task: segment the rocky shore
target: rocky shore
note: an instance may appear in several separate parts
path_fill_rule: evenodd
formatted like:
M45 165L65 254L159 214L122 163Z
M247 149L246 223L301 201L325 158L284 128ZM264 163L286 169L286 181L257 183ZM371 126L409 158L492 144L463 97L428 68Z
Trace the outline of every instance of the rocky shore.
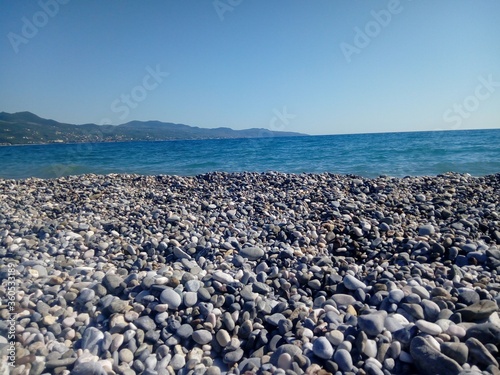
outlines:
M54 179L0 180L0 332L1 374L125 374L334 374L500 374L500 174L481 177L457 174L422 177L364 179L359 177L328 174L291 174L271 173L213 173L192 177L119 175L86 175ZM16 307L8 303L12 295Z

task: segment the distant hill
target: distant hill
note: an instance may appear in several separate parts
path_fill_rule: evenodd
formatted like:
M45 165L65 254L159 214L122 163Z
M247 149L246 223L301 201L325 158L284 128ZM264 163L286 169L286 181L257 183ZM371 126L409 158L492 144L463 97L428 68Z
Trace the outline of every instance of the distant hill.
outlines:
M119 125L104 125L88 124L78 125L62 123L52 120L42 118L30 112L20 112L12 114L0 111L0 145L36 144L57 143L113 142L124 141L148 141L171 140L206 139L238 138L279 137L302 136L306 134L290 132L280 132L259 128L254 128L242 130L235 130L225 127L209 129L181 124L168 123L157 121L133 121Z

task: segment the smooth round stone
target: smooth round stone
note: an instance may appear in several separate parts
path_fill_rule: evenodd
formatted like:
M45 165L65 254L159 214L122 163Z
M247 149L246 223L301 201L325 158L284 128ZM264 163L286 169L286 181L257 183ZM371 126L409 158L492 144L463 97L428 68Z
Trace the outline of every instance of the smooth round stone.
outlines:
M73 317L67 317L62 321L62 325L65 327L71 327L76 323L76 319Z
M438 335L442 333L442 331L441 327L437 324L425 321L426 320L418 320L415 324L419 330L425 333L427 333L434 336Z
M341 344L344 340L344 335L341 331L337 330L333 330L333 331L328 332L325 336L332 345L337 346Z
M418 336L413 338L410 345L410 350L411 356L416 366L420 373L429 373L429 369L432 369L432 373L437 374L457 374L461 372L462 368L457 362L441 353L440 347L436 348L432 340L436 341L430 336L424 337Z
M179 370L183 368L185 366L186 362L185 356L184 356L180 354L175 354L171 359L169 365L175 370Z
M278 322L278 328L281 335L283 335L289 332L293 329L293 323L291 320L287 319L283 319Z
M312 289L316 290L320 290L322 286L321 281L317 279L313 279L309 281L307 285Z
M287 353L283 353L279 356L278 361L278 368L279 368L286 371L287 370L291 368L292 364L292 357Z
M234 282L234 278L231 275L220 270L218 270L212 274L212 278L215 280L220 282L224 284L229 284Z
M222 316L222 322L227 329L227 330L231 332L233 331L235 327L235 323L230 313L229 312L225 312Z
M323 306L326 301L326 297L324 296L320 296L316 298L315 299L313 305L314 308L319 308Z
M462 338L466 336L466 330L462 327L458 325L454 324L450 324L446 330L446 333L450 335L450 336L454 336L460 338Z
M404 326L408 325L409 323L408 319L404 316L398 313L396 313L389 316L393 319L394 319Z
M32 268L39 272L38 273L39 277L47 277L48 275L47 270L44 266L40 265L36 265Z
M473 358L477 361L487 366L490 366L498 368L499 364L493 355L489 352L488 348L481 343L478 339L470 337L472 338L467 339L465 343L469 350L469 357Z
M394 369L395 365L395 360L392 358L386 358L385 360L384 358L383 366L390 372Z
M467 243L463 245L462 245L461 249L467 253L473 252L477 250L477 248L476 244L472 243Z
M186 291L191 292L196 292L200 289L202 285L200 281L198 280L190 280L186 282L185 287Z
M412 293L414 293L416 294L423 299L429 299L430 297L430 293L423 286L417 285L418 286L413 286L411 289Z
M182 301L181 297L177 292L170 288L164 289L160 296L160 301L163 303L168 305L169 309L176 310L181 305Z
M369 362L365 362L365 364L364 368L367 374L374 375L384 375L384 372L378 366L373 363Z
M158 324L164 324L167 320L169 316L168 312L163 312L156 315L155 320ZM167 306L166 303L165 306Z
M380 363L377 359L373 358L368 358L365 360L365 364L370 364L374 366L379 369L382 369L383 367L382 363Z
M95 295L95 291L92 289L84 288L80 293L77 299L77 300L83 304L90 301L94 299Z
M114 352L120 348L124 341L124 335L118 334L112 340L109 350L112 352Z
M97 362L82 362L84 363L79 363L75 366L71 372L72 375L90 375L88 374L97 375L106 375L107 373L101 364Z
M134 355L130 349L125 348L119 351L119 357L122 362L129 363L133 361L134 359Z
M487 300L480 300L480 301L457 311L460 313L464 321L470 322L488 318L490 315L498 310L498 306L495 301Z
M183 324L177 329L176 333L180 338L185 339L189 338L191 337L193 333L193 329L191 325L187 324Z
M212 340L212 334L207 330L196 330L198 331L194 331L192 337L195 342L201 345L209 344Z
M286 318L283 314L279 313L275 313L275 314L270 315L265 318L267 323L268 323L274 326L278 326L280 321L285 320L286 320Z
M401 343L398 341L393 341L390 345L390 347L389 356L394 359L398 358L401 352Z
M331 344L327 339L326 337L318 337L313 343L313 349L312 347L313 352L317 357L325 359L329 359L333 356L334 350Z
M342 294L338 293L340 294L334 294L332 297L332 298L338 306L345 306L352 305L356 303L356 299L352 296L347 294Z
M440 344L433 336L426 336L426 339L429 344L435 349L438 351L441 351Z
M343 349L348 351L349 353L352 349L352 343L350 341L344 340L337 348L337 350Z
M418 232L419 236L427 236L431 235L435 233L435 229L434 228L432 225L428 224L429 225L424 225L419 227Z
M368 339L365 343L364 351L363 351L366 356L370 358L375 358L377 354L377 344L375 340Z
M231 337L227 331L223 329L220 329L216 334L216 339L220 346L224 348L225 347L230 343L231 339Z
M238 362L243 357L244 353L244 351L240 348L235 349L237 350L231 351L226 353L224 357L224 362L230 364L232 364Z
M422 306L424 310L424 314L427 320L435 321L438 317L441 310L440 309L438 305L434 302L426 299L421 302L421 306Z
M463 365L468 359L469 350L466 344L459 342L446 342L441 344L441 349L442 353L451 358L455 360L459 365Z
M124 313L126 310L128 306L128 301L124 301L118 298L115 298L108 307L110 314L119 313Z
M343 349L339 349L335 352L334 356L334 360L342 371L347 372L351 370L353 366L353 362L349 352L347 350Z
M156 325L153 319L152 319L148 316L141 316L133 322L134 325L146 332L147 331L156 329Z
M389 292L389 300L394 303L399 303L405 296L404 292L402 290L398 289L394 289Z
M248 259L253 261L258 260L264 256L266 252L262 249L257 247L247 247L240 250L239 254L244 257Z
M357 279L353 276L348 274L344 277L343 282L345 287L350 290L364 289L366 288L366 284L361 281Z
M385 329L392 333L404 328L403 324L397 319L392 316L388 316L385 320L384 325Z
M185 306L190 307L196 305L197 301L197 293L195 292L186 292L184 295L184 302Z
M453 322L447 319L440 319L438 320L434 323L438 325L441 327L442 331L447 333L449 326L454 324Z
M383 311L376 311L369 314L358 316L358 324L361 329L366 333L371 336L375 336L382 332L384 328L385 320L387 316L387 312Z
M81 349L89 349L90 352L96 355L99 349L99 346L104 338L104 334L101 331L94 327L87 327L84 332L83 337L82 335Z
M239 332L239 336L243 338L248 338L249 336L252 332L253 328L253 324L251 320L245 320L241 325Z
M205 288L201 287L198 291L198 297L203 301L209 301L211 298L210 292Z

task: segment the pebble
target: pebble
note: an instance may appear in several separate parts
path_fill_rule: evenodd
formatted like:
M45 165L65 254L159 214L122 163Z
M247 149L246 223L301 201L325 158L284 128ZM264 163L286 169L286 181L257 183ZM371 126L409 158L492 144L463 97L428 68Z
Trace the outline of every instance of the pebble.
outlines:
M172 358L169 363L173 370L177 371L178 370L182 369L186 365L186 361L185 356L182 355L178 353L178 354L173 355Z
M381 333L384 327L385 320L387 316L387 312L383 311L376 311L366 315L362 315L358 317L358 325L367 335L372 336L376 336Z
M329 340L332 345L337 346L341 344L344 340L344 335L341 331L337 330L333 330L333 331L328 332L325 337Z
M119 351L119 357L122 362L129 363L133 361L134 357L134 355L130 349L125 348Z
M234 278L229 274L219 270L215 272L212 274L213 279L225 284L229 284L234 282Z
M107 375L107 373L104 369L100 363L86 362L79 364L75 366L71 372L72 375L90 375L88 374L97 375Z
M253 261L258 260L264 256L265 254L264 250L260 248L256 247L245 247L247 248L242 248L240 251L240 255Z
M194 341L199 344L202 345L210 343L212 340L212 334L207 330L196 330L198 331L194 331L192 336Z
M419 227L418 234L421 236L429 236L434 234L435 232L435 230L433 226L428 224L427 225L423 225Z
M317 357L325 359L329 359L333 356L334 352L334 350L331 344L326 337L318 337L313 343L313 349L312 347L313 352Z
M486 367L491 365L498 368L499 367L499 363L482 343L477 339L472 337L467 339L465 343L469 350L469 355L473 357L476 361L485 365Z
M448 357L456 361L459 365L463 365L468 359L469 350L466 344L459 342L443 342L440 346L442 353Z
M221 329L217 332L216 337L216 339L220 346L224 348L225 347L230 343L231 339L231 337L227 331L223 329Z
M462 368L457 362L443 354L439 351L423 337L415 337L411 342L410 350L411 356L416 366L421 373L444 374L458 374L461 372ZM433 369L430 372L429 369Z
M171 288L167 288L162 291L160 298L161 302L168 305L169 309L175 310L178 309L182 302L181 296L175 291Z
M365 289L367 285L354 277L350 275L346 275L343 280L345 287L350 290Z
M417 320L415 324L421 332L427 333L431 335L436 336L442 333L442 330L440 326L434 323L429 322L424 320Z
M494 312L498 311L498 305L494 301L488 300L480 300L480 301L461 309L457 311L462 317L466 321L476 321L486 319Z
M345 372L350 372L353 367L353 362L350 353L345 349L339 349L335 352L334 356L334 360L338 365L341 370Z
M153 330L156 329L156 325L153 319L152 319L148 316L142 316L132 322L137 326L137 327L145 331Z

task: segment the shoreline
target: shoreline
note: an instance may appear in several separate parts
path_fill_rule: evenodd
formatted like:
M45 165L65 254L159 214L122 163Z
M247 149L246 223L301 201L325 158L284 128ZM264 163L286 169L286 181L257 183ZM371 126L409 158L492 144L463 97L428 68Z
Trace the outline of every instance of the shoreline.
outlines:
M178 373L235 374L247 371L263 374L303 374L344 372L378 374L426 373L430 367L437 373L498 373L500 334L500 173L477 177L455 173L432 176L368 178L328 173L287 174L275 172L235 173L214 172L195 176L114 174L69 176L55 179L0 179L0 272L2 301L0 335L8 332L7 277L16 269L15 374L39 373L158 374ZM8 356L8 345L1 341L0 354Z

